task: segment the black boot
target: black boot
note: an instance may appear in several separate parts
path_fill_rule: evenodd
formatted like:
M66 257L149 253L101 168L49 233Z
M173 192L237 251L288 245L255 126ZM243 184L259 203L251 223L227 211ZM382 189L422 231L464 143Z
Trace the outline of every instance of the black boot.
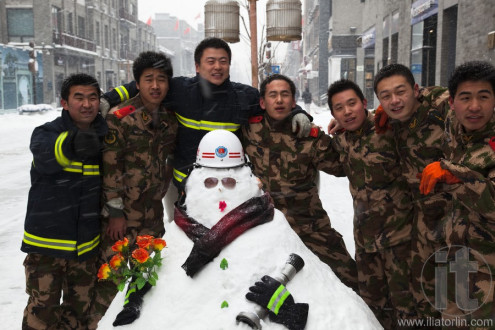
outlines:
M126 295L126 301L123 309L116 317L115 321L113 322L113 326L117 326L129 324L135 321L140 315L140 311L143 301L143 296L149 291L152 286L147 282L141 290L137 290L136 286L129 287L128 291Z

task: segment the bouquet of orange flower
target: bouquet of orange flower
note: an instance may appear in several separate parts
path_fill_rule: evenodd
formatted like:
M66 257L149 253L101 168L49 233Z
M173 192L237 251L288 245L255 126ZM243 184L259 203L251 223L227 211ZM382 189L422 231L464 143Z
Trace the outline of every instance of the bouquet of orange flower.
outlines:
M148 282L154 286L158 278L156 271L162 264L161 250L166 246L165 240L148 235L137 236L136 242L137 248L130 253L128 238L118 241L112 246L112 250L116 252L109 262L102 265L97 273L100 280L112 280L122 292L126 284L133 278L136 279L130 284L135 284L139 290Z

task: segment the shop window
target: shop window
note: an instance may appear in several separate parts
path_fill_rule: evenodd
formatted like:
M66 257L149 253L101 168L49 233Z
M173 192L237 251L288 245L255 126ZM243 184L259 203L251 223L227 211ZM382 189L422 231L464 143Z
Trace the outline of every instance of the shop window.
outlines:
M365 57L364 62L364 77L365 81L364 88L364 95L368 102L368 108L370 109L374 108L374 91L373 87L374 73L374 57L370 56L372 57ZM369 49L366 49L366 51L372 53L370 54L374 54L367 50ZM374 49L372 49L373 51L374 53Z
M412 26L411 70L417 83L423 86L431 86L435 85L436 50L437 30L437 15L433 15L422 21Z
M343 58L341 61L341 78L351 80L355 82L356 80L356 59L354 58Z

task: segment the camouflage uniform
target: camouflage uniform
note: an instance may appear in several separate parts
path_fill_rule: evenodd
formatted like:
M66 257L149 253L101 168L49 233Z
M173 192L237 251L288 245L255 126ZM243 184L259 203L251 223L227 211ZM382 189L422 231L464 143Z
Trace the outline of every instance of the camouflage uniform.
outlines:
M96 255L83 262L79 262L75 259L58 258L36 253L29 253L24 262L26 277L26 291L30 297L24 313L22 329L85 329L84 316L90 305L90 297L92 292L97 271L96 266ZM59 304L63 291L63 305Z
M336 151L340 154L339 163L349 180L354 210L354 235L360 294L363 299L370 307L386 330L397 327L397 319L413 316L415 312L410 286L411 246L411 236L413 211L408 187L402 175L393 135L390 130L384 134L375 134L374 116L369 112L362 126L357 131L349 131L336 135L332 142Z
M463 184L443 185L444 189L453 196L453 206L452 213L448 218L446 225L446 238L449 248L449 256L453 257L459 246L470 248L469 260L477 262L477 270L470 273L469 278L469 285L470 299L474 299L479 308L472 312L461 308L463 302L456 301L455 296L450 295L448 306L443 317L461 316L465 314L468 319L495 318L493 275L495 274L495 132L495 115L491 119L483 129L472 132L466 133L452 111L446 123L446 159L441 160L441 167L449 171L456 177L461 180Z
M330 147L330 137L321 132L315 126L313 135L307 138L297 139L291 130L291 116L279 122L274 122L266 115L258 120L251 120L250 125L242 128L244 145L246 152L254 166L254 174L260 178L266 191L273 197L275 207L283 212L292 228L299 236L306 246L324 262L329 265L342 282L358 293L356 263L348 253L341 235L331 227L330 220L320 201L315 181L319 170L324 170L327 158L331 158L330 163L334 163L338 156Z
M167 156L174 152L176 135L178 124L174 114L167 112L162 105L155 114L151 114L143 105L139 95L121 104L110 111L106 118L109 128L109 132L105 139L105 149L103 157L104 174L103 187L103 193L105 204L102 223L102 242L100 254L101 263L108 262L115 252L110 249L114 242L105 234L108 223L108 216L115 217L125 216L127 224L126 236L129 241L129 246L134 246L137 235L151 235L160 238L165 232L163 218L163 207L162 200L168 188L164 186L165 178L165 168ZM103 315L117 293L117 286L112 281L99 281L95 289L96 295L90 312L92 321L89 328L95 328L98 321ZM136 110L120 119L120 109L133 109L128 106L133 106Z
M391 121L395 136L403 174L407 181L413 198L414 212L412 243L412 288L417 307L418 317L440 317L438 311L431 305L435 298L435 267L432 257L433 253L446 245L444 229L445 213L451 206L451 196L444 192L433 194L427 196L421 195L419 190L420 174L426 165L432 162L437 161L443 157L442 145L445 119L449 111L448 100L448 90L441 87L428 87L420 90L419 100L420 106L407 122Z

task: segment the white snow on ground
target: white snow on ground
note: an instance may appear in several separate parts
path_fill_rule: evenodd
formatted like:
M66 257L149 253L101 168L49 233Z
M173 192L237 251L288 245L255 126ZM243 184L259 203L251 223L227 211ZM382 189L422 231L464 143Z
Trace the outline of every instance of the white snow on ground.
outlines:
M0 249L3 259L0 265L0 273L2 277L2 286L0 286L0 318L4 329L20 329L23 313L27 300L23 262L25 254L20 251L30 178L29 173L32 156L29 150L29 144L32 131L35 127L52 120L60 115L60 111L49 111L26 116L20 116L15 113L0 115L0 217L2 224L0 228ZM320 193L323 204L329 214L333 227L342 234L350 254L354 256L354 245L352 231L352 201L348 188L348 180L344 178L336 178L322 173L320 183ZM324 108L319 108L320 114L313 115L315 123L322 126L325 131L330 118L330 112ZM348 297L340 296L336 298L338 303L344 307L349 306L355 303L354 293L350 292ZM344 311L351 317L353 310L349 308L340 308L338 318L345 318ZM148 306L156 314L164 313L160 306ZM320 286L310 283L306 290L319 290ZM185 318L194 317L194 310L183 313ZM162 253L166 258L169 251L173 251L171 238L169 244L170 248ZM305 302L298 298L299 288L294 293L296 302ZM363 317L361 326L365 329L368 320ZM163 324L165 328L174 329L173 325ZM180 267L177 271L183 275L183 271ZM248 264L245 271L251 271ZM166 281L166 276L158 281ZM116 298L122 301L122 295ZM272 265L279 268L283 265ZM182 291L187 293L187 287ZM312 109L318 108L313 104ZM260 240L256 244L263 244ZM162 299L167 299L165 294Z

